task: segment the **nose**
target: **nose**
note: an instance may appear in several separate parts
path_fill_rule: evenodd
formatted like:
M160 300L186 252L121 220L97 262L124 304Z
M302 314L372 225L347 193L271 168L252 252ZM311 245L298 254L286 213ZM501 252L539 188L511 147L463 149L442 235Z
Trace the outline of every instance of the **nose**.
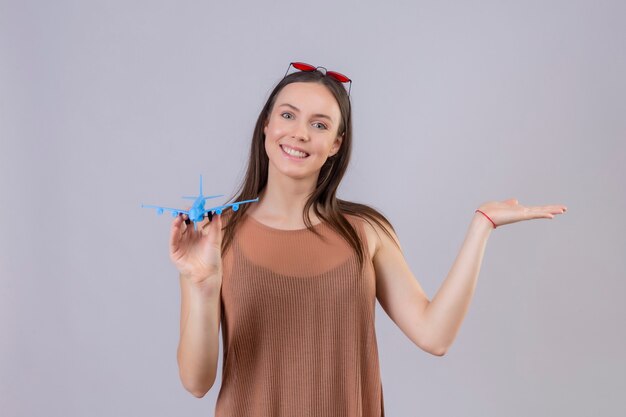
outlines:
M292 137L297 140L300 141L307 141L309 140L308 131L308 127L306 123L307 122L297 122L299 123L295 123L294 129L292 133Z

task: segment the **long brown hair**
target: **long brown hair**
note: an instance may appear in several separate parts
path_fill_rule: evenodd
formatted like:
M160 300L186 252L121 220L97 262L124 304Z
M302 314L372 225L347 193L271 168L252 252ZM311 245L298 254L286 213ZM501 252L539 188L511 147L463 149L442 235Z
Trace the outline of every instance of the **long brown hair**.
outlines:
M286 85L296 82L313 82L323 84L333 94L340 108L341 118L337 134L343 132L343 139L338 153L328 158L320 171L316 188L306 202L303 213L303 219L308 230L320 236L318 232L313 229L309 214L311 206L317 216L343 237L353 248L357 255L360 267L363 267L365 256L364 245L355 229L346 218L346 214L358 216L368 222L373 221L379 225L392 240L397 244L381 222L385 223L395 232L390 222L378 211L366 205L336 198L336 191L348 167L352 148L351 104L346 90L340 82L318 71L310 72L295 72L284 77L274 88L259 115L253 134L246 175L234 197L228 201L235 201L255 199L267 186L269 161L264 145L265 138L264 127L271 114L277 96ZM230 212L223 228L222 253L225 254L231 244L238 225L250 204L244 204L235 212Z

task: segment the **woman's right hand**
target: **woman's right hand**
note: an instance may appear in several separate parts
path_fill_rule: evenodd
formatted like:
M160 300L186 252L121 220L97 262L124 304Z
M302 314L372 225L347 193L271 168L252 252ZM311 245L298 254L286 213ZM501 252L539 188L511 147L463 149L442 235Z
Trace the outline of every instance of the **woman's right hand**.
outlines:
M197 232L194 228L193 221L186 225L185 221L189 217L185 214L180 214L172 221L169 249L170 258L180 273L197 286L203 288L220 288L222 275L221 247L223 234L221 215L213 215L211 222L207 217L203 222L197 224Z

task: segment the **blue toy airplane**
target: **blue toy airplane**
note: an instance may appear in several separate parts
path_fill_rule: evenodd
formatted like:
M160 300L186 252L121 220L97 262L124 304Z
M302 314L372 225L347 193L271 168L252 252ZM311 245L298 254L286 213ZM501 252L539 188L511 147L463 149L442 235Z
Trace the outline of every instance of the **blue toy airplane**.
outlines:
M239 205L259 201L258 197L255 199L236 202L220 206L205 208L205 200L220 197L224 195L207 196L203 196L202 175L200 175L199 196L184 196L181 198L195 200L192 206L189 210L169 208L158 206L141 204L143 208L155 208L158 215L162 215L164 210L172 212L172 217L176 217L181 213L187 214L190 220L194 222L194 230L197 230L196 222L202 222L207 216L211 222L213 213L220 215L223 211L229 207L232 207L233 212L239 210Z

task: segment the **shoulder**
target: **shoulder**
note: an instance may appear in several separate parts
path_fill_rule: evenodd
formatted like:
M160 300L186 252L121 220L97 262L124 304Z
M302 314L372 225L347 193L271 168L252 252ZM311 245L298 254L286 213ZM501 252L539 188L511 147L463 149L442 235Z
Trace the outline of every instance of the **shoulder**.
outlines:
M339 208L344 215L352 215L352 217L358 217L362 224L369 243L371 242L370 247L372 255L377 254L381 248L386 248L390 244L399 248L399 242L391 222L380 211L373 207L365 204L339 199L337 200Z
M380 250L380 249L394 244L399 247L399 240L392 226L385 221L375 221L367 217L353 214L346 214L346 217L354 224L359 224L367 241L371 258L372 260Z

